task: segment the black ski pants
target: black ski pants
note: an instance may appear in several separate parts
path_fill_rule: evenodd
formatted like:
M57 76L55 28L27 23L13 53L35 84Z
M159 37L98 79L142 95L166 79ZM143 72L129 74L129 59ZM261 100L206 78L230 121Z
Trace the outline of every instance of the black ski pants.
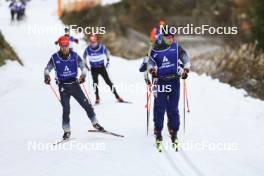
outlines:
M75 83L59 83L59 91L61 99L62 109L63 107L62 123L62 127L65 131L69 131L70 129L70 116L69 118L70 112L70 100L71 96L79 103L86 112L88 116L92 123L96 121L95 113L93 108L89 101L84 94L80 86L77 82L73 82Z
M108 74L105 66L100 66L102 67L95 68L91 68L91 72L93 80L93 86L95 89L96 100L97 99L101 98L99 97L98 80L98 76L101 75L106 83L108 85L115 96L117 99L119 96Z

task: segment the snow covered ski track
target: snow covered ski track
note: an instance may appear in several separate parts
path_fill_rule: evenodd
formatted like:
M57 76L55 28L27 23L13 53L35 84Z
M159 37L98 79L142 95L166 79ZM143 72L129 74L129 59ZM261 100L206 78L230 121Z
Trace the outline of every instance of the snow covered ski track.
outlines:
M161 153L157 152L153 135L146 136L145 86L143 76L137 71L141 61L129 61L112 56L110 70L111 76L118 89L119 83L127 85L143 84L143 89L130 91L119 91L121 96L134 103L117 103L111 93L101 91L102 104L94 107L99 121L103 124L106 129L122 134L126 138L118 138L114 136L86 132L92 127L85 113L75 101L71 101L71 119L72 137L76 139L56 146L82 145L91 146L103 145L105 150L87 150L74 147L69 150L44 150L43 146L53 139L60 139L62 134L61 125L61 106L54 96L49 87L43 84L43 70L53 52L57 50L54 42L63 32L64 26L56 15L56 8L57 2L52 0L34 0L28 4L26 21L11 24L6 1L0 4L0 29L6 39L16 51L23 62L25 66L21 66L15 62L9 62L0 69L0 117L1 121L0 126L0 175L9 176L17 175L26 176L53 176L62 175L66 176L79 175L114 175L118 176L129 175L139 175L166 176L176 175L185 176L232 176L236 175L247 176L264 176L263 162L264 154L264 102L244 96L245 92L221 83L206 76L191 73L188 82L188 87L191 113L186 115L186 131L185 135L180 128L179 142L187 144L198 144L191 148L185 147L176 152L172 150L165 150ZM86 46L85 41L81 41L75 49L81 56ZM225 149L209 148L216 144L224 144L232 148ZM29 142L39 144L40 150L33 150L28 147ZM201 49L190 48L191 57ZM164 142L171 142L163 129ZM50 28L58 28L58 32L44 32ZM94 103L94 96L89 87L88 94ZM88 76L86 86L92 83L90 74ZM152 120L150 122L150 135L153 131ZM181 103L180 99L180 110L182 110ZM37 29L37 32L31 29Z

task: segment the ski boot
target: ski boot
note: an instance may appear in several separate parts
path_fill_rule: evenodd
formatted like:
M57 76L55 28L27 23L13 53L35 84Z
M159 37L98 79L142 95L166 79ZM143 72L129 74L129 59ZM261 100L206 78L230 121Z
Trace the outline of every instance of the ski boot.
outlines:
M67 132L64 132L63 136L63 140L69 140L71 133L70 131L65 131Z
M98 104L100 104L100 99L98 97L95 102L96 106Z
M179 149L179 144L177 136L177 132L173 131L175 130L170 130L170 134L172 143L172 148L177 152Z
M123 103L124 101L121 97L117 97L117 101L120 103Z
M158 152L162 152L162 141L163 139L162 138L161 131L154 130L156 131L154 133L156 137L156 146L158 150Z
M103 127L98 123L94 124L93 127L97 130L102 132L105 131Z

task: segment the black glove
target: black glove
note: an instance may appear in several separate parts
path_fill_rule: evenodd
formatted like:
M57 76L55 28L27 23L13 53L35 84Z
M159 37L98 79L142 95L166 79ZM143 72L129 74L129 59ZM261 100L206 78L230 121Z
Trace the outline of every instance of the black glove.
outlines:
M155 79L157 77L157 73L156 69L150 69L149 72Z
M85 82L85 77L84 76L80 76L79 80L79 84L81 84Z
M182 80L183 79L187 79L188 78L188 74L189 70L187 69L183 69L183 71L181 75Z
M74 41L77 45L79 42L79 40L78 39L74 39Z
M48 84L49 85L51 80L49 75L45 75L44 78L45 85L46 84Z
M147 85L151 85L151 81L148 79L145 80L145 81Z
M189 73L189 69L188 68L184 68L184 71L188 73Z

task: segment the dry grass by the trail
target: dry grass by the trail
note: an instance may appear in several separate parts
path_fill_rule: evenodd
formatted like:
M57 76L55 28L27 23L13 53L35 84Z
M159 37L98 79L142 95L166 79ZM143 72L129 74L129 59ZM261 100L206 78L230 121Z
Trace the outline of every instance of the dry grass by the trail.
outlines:
M16 60L22 65L23 65L21 61L16 54L12 48L5 40L1 32L0 33L0 66L4 64L5 64L6 59L7 60Z
M221 81L229 84L235 87L245 89L248 93L248 95L262 99L264 99L264 53L258 52L256 48L256 43L251 43L249 44L244 44L239 47L240 48L234 49L230 47L225 47L222 51L216 52L208 53L195 57L192 61L194 71L200 73L200 74L205 73L213 77L213 78L217 78Z

